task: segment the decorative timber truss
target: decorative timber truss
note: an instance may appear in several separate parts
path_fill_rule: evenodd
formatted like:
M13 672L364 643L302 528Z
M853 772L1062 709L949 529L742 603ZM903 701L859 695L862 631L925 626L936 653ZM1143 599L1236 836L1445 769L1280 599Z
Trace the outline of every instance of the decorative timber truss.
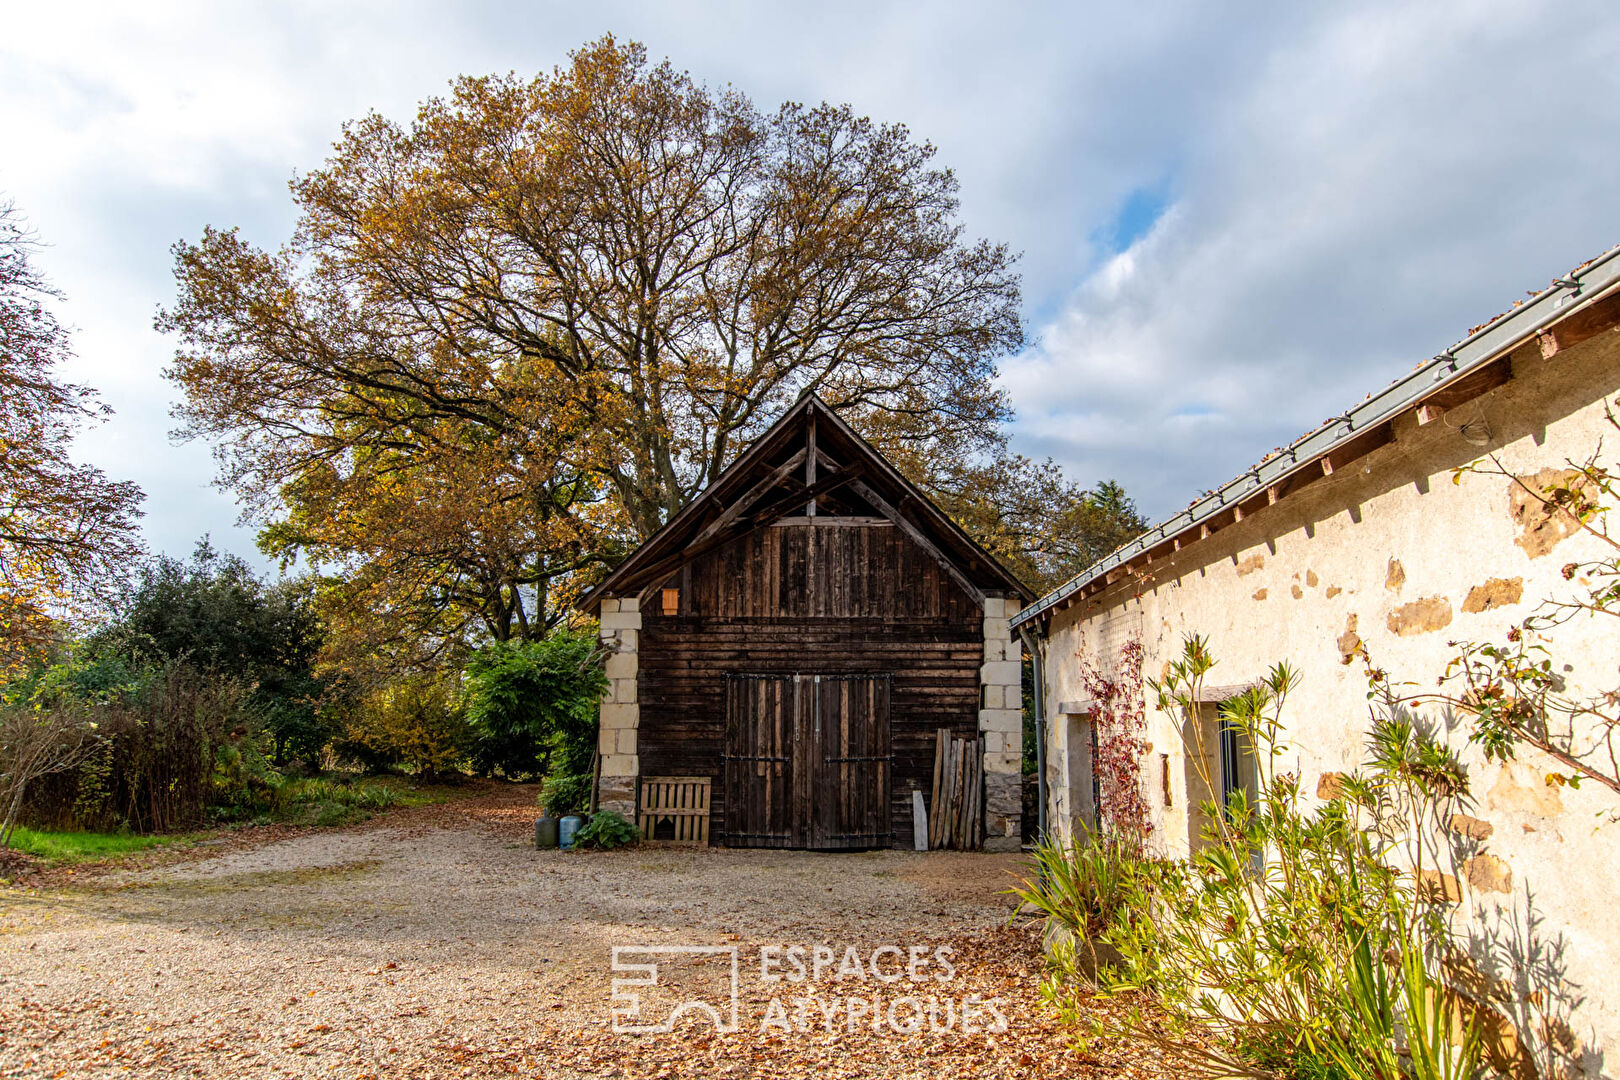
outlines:
M712 483L582 599L581 607L593 612L607 596L646 600L678 569L705 554L773 524L854 525L888 524L900 530L980 606L989 595L1033 599L1033 594L975 542L816 395L807 393Z

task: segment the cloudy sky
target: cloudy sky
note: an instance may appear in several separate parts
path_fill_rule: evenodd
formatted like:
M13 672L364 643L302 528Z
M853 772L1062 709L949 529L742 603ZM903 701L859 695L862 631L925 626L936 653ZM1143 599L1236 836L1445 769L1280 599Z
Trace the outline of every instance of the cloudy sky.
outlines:
M118 415L83 439L81 455L145 488L151 546L182 554L202 532L247 555L253 546L228 495L212 489L209 448L169 441L171 389L159 375L172 346L151 329L153 313L172 296L168 246L216 223L274 247L292 227L287 179L319 164L343 121L373 108L403 120L458 73L550 69L572 48L611 30L713 84L733 83L767 107L786 99L847 101L876 119L905 122L959 174L968 229L1022 250L1030 349L1002 366L1019 414L1014 441L1024 452L1057 458L1078 480L1121 479L1151 517L1161 516L1460 337L1465 330L1620 239L1620 8L1606 0L1423 3L853 4L680 3L76 4L11 5L0 42L0 184L50 246L39 261L68 296L60 314L75 330L74 378L98 386Z

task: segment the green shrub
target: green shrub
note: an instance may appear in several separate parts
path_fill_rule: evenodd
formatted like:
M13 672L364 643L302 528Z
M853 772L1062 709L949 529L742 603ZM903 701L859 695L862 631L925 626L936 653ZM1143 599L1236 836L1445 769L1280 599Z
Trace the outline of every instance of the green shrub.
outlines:
M556 817L583 812L589 805L592 781L591 773L556 775L547 778L542 787L538 802L548 815Z
M373 782L357 782L328 778L292 778L281 781L275 788L269 814L276 820L311 823L322 826L345 824L365 819L372 813L389 809L401 801L398 793L384 784Z
M422 674L403 677L361 699L349 720L345 740L339 747L340 756L355 759L370 769L399 766L429 779L456 771L465 763L474 735L456 680L441 674Z
M1120 918L1130 914L1129 903L1145 872L1144 861L1134 846L1088 832L1067 844L1050 837L1038 844L1031 857L1032 875L1010 892L1081 940L1096 940Z
M1366 767L1343 780L1340 795L1324 807L1306 809L1296 776L1278 770L1282 707L1299 677L1279 664L1262 685L1223 705L1222 719L1236 727L1255 753L1256 792L1235 791L1226 807L1205 803L1203 847L1186 861L1133 860L1098 842L1039 853L1036 876L1019 893L1083 940L1104 942L1116 954L1115 963L1087 972L1073 944L1055 949L1043 991L1066 1019L1089 1034L1125 1038L1153 1048L1192 1076L1331 1076L1337 1080L1466 1080L1479 1067L1481 1003L1466 1003L1441 983L1441 962L1456 951L1441 902L1415 887L1433 868L1446 843L1428 834L1428 823L1447 821L1467 778L1453 755L1394 700L1384 702L1370 733ZM1195 716L1204 675L1214 663L1202 639L1192 638L1162 683L1151 683L1166 710ZM1094 985L1106 996L1143 999L1158 1008L1089 1009L1084 1002ZM1189 768L1206 769L1205 758L1189 747Z
M575 848L612 849L637 843L641 836L634 825L614 811L602 811L595 814L576 834Z
M553 773L571 776L589 772L595 746L599 701L607 685L598 643L592 635L563 630L539 641L494 643L476 652L467 665L466 684L469 718L477 734L471 759L479 774L490 775L497 771L513 780Z
M312 766L335 731L332 718L321 705L332 686L313 669L324 635L313 605L313 582L308 578L271 583L260 579L247 562L233 555L218 553L204 537L187 562L161 555L140 571L137 581L120 600L118 616L85 642L87 653L110 655L139 666L160 666L180 661L242 686L243 710L255 737L263 735L265 754L281 769L297 760Z

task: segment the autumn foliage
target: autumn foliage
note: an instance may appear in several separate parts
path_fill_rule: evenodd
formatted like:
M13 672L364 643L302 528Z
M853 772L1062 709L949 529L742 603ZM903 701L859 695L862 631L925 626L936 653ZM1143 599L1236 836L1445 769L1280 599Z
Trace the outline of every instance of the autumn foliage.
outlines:
M109 413L89 388L60 381L56 369L70 354L68 335L48 307L56 294L29 260L36 245L11 204L0 204L0 419L0 678L39 656L51 637L54 619L79 613L87 599L105 594L121 579L140 551L137 529L142 493L132 483L111 481L96 467L72 461L69 451L76 432Z
M270 253L216 228L175 249L179 299L158 321L182 343L169 374L184 392L183 432L216 443L224 482L265 525L263 546L285 559L306 557L333 574L325 608L357 658L416 643L430 657L469 638L534 639L566 611L568 599L666 521L802 392L814 389L930 491L962 504L964 521L1009 534L997 550L1020 550L1003 516L975 508L1016 481L1031 490L1049 478L1008 457L1001 425L1011 413L993 378L995 361L1023 343L1014 258L1002 245L968 239L958 218L957 181L903 126L872 123L845 106L788 104L766 114L737 90L706 88L634 45L601 39L551 74L458 79L448 97L427 100L408 126L374 114L347 125L329 161L292 185L302 217L288 245Z

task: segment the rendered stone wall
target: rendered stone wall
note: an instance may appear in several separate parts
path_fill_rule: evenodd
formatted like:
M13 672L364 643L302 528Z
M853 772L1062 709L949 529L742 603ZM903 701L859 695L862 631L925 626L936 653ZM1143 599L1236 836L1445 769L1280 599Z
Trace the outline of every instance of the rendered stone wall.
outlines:
M1433 686L1462 641L1500 640L1547 598L1572 596L1581 584L1564 580L1563 567L1605 553L1602 542L1544 514L1507 478L1452 471L1491 453L1512 473L1536 484L1588 458L1602 441L1604 462L1620 458L1620 434L1605 420L1605 403L1620 398L1620 332L1611 330L1545 359L1533 341L1513 354L1513 380L1423 425L1413 413L1397 419L1392 443L1153 565L1146 577L1125 580L1051 620L1046 661L1052 824L1062 834L1073 832L1090 778L1068 764L1083 728L1056 714L1061 702L1085 698L1077 654L1124 625L1143 639L1143 675L1158 678L1190 632L1206 635L1218 663L1206 680L1212 685L1242 685L1286 658L1304 677L1284 712L1288 747L1277 771L1298 774L1304 791L1330 797L1338 775L1360 765L1369 713L1364 658L1420 689ZM1470 770L1470 805L1451 825L1456 858L1440 882L1469 931L1476 962L1520 1010L1567 995L1558 1037L1595 1073L1620 1061L1620 936L1615 930L1614 897L1620 893L1620 798L1590 780L1577 790L1545 782L1561 765L1525 748L1512 762L1489 762L1468 742L1465 718L1450 737ZM1142 768L1159 854L1184 855L1193 830L1184 744L1174 716L1157 711L1150 692L1146 705L1151 750ZM1600 693L1616 686L1620 623L1603 617L1574 620L1554 633L1551 656L1575 692ZM1160 777L1160 754L1168 756L1169 784Z
M609 685L601 706L599 732L600 777L598 785L598 809L617 812L629 819L634 820L639 763L637 733L639 724L638 677L638 650L641 621L638 598L603 600L600 613L600 637L607 652L606 669Z

